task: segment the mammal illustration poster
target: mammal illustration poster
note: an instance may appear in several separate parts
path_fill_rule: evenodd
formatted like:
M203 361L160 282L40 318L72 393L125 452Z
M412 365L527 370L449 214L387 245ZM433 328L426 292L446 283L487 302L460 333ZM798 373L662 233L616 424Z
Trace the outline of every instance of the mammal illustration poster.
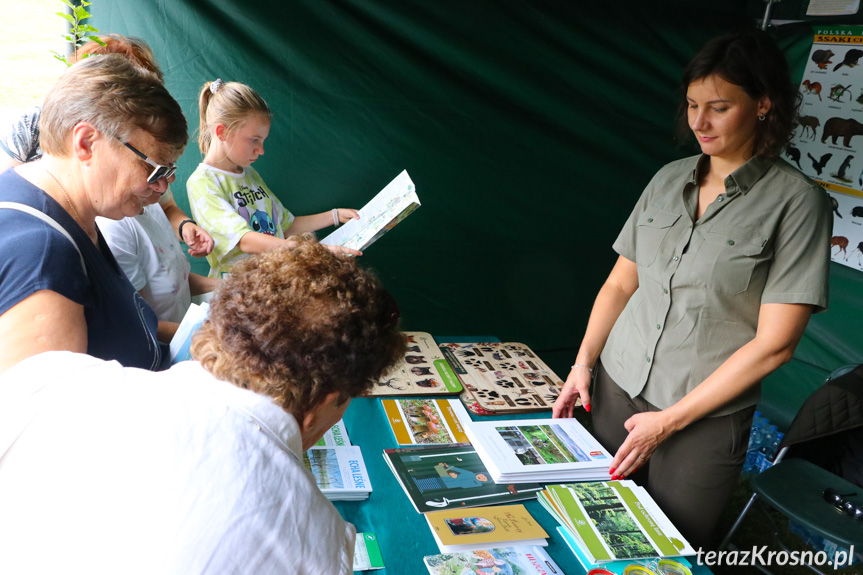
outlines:
M793 165L818 182L827 190L833 204L834 222L831 257L833 261L863 271L863 65L863 26L816 26L813 45L806 64L800 89L802 100L798 122L793 139L784 152L784 157Z

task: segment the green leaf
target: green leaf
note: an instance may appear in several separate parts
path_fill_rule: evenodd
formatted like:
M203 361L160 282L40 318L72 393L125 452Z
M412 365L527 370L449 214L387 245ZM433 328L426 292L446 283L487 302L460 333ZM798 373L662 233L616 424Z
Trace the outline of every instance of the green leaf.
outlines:
M95 36L90 36L89 39L101 46L106 46L106 43L102 41L99 37Z
M75 19L70 15L65 13L59 12L55 14L63 18L69 22L72 26L75 26Z
M83 20L91 16L89 13L85 8L81 6L77 6L74 11L76 16L79 20Z
M82 24L78 26L78 33L80 34L90 32L98 32L98 29L97 29L92 26L88 24Z
M70 8L74 9L75 5L69 0L58 0Z

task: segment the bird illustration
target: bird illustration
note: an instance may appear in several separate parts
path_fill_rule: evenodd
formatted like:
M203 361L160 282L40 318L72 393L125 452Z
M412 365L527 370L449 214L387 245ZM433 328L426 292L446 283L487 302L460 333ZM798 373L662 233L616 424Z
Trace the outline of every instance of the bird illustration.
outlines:
M790 158L797 164L798 168L802 170L802 166L800 164L801 153L799 149L789 144L786 148L786 155Z
M831 195L829 195L833 209L833 212L837 217L842 218L842 217L838 209L839 207L839 203L837 199Z
M817 174L821 176L823 169L826 164L830 159L832 157L832 153L828 153L821 156L820 160L816 160L811 154L807 153L807 155L811 161L814 169L815 169Z
M816 50L812 53L811 60L816 63L819 69L826 69L828 65L832 63L831 60L835 53L828 49L826 50L822 49L820 50Z
M863 50L857 49L851 49L846 52L842 62L836 65L833 69L835 71L844 66L852 67L857 66L861 57L863 57Z

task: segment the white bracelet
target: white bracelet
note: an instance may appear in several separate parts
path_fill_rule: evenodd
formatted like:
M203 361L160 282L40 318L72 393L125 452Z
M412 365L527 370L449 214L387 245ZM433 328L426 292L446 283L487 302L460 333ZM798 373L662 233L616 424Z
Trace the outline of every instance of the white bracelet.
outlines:
M593 374L595 369L584 364L580 364L576 363L571 366L571 369L574 369L578 367L583 367L587 369L592 376Z
M333 222L334 227L338 227L340 223L339 218L339 213L338 208L335 208L331 210L333 218Z

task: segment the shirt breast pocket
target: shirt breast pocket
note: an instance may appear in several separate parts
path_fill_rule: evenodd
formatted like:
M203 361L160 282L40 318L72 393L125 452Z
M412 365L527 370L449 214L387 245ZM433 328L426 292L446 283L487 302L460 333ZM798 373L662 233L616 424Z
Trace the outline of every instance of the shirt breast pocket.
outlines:
M703 280L711 288L718 292L730 294L738 294L747 290L754 270L767 243L767 238L753 231L733 226L715 225L704 233L704 241L699 252L697 265Z
M655 260L670 229L681 216L675 213L648 206L644 213L639 218L637 224L636 263L640 266L650 266Z

